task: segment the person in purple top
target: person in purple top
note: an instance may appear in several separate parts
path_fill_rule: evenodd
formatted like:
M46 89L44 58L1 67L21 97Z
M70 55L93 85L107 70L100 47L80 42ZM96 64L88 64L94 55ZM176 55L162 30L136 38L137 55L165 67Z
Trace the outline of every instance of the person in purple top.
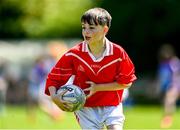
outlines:
M173 116L175 112L176 108L176 103L178 99L180 96L180 60L177 56L173 47L169 44L165 44L160 48L159 53L159 75L160 87L163 94L164 92L164 113L163 117L161 121L161 128L169 128L172 126L173 122Z

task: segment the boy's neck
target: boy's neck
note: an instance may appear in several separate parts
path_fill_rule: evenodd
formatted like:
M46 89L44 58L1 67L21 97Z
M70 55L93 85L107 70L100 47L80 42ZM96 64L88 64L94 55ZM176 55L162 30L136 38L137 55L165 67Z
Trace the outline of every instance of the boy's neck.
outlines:
M91 53L97 58L101 57L101 55L102 57L104 50L105 52L106 46L105 42L106 44L106 39L105 38L99 41L93 42L89 44L88 43L88 47Z

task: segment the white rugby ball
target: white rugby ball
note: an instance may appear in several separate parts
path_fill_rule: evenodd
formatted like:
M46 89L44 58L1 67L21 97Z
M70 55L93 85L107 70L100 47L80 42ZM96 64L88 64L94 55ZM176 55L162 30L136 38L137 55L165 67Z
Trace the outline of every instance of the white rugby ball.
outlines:
M63 93L64 91L68 91L64 94L63 94L61 99L64 101L66 101L71 104L72 108L72 109L67 111L72 112L73 112L77 110L78 110L84 106L86 100L86 96L83 90L79 87L75 85L65 85L61 87L60 87L57 92L59 95L59 93Z

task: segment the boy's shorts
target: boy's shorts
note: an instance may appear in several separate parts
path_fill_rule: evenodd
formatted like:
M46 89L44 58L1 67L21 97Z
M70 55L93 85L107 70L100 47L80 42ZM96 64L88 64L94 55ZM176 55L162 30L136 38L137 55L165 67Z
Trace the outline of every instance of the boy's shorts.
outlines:
M95 130L99 130L104 128L104 126L114 125L116 124L122 126L123 129L123 125L125 118L123 114L122 102L117 106L113 106L95 107L86 107L82 109L75 112L75 114L80 125L83 130L91 129Z

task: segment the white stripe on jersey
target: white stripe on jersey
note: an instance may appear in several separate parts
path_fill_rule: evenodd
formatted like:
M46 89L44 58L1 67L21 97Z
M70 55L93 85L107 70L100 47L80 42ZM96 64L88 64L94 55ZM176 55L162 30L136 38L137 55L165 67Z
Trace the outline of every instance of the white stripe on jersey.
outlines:
M119 61L123 61L122 60L121 58L116 59L105 65L100 68L96 74L95 72L88 63L79 56L73 53L68 53L64 55L69 56L74 56L75 57L81 61L92 71L94 75L98 75L100 71L101 71L111 65Z

